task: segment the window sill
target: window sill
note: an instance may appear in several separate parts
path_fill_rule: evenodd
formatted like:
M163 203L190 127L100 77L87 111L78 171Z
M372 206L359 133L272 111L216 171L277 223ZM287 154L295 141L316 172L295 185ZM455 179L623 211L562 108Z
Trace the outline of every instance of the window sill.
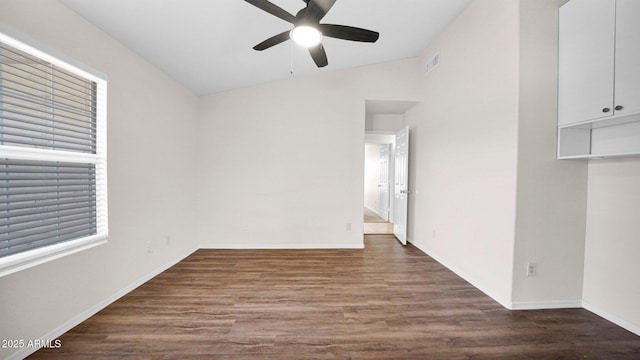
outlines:
M1 277L45 263L66 256L101 245L107 242L107 235L95 235L93 236L69 241L62 243L17 254L8 256L4 258L0 258L0 277Z

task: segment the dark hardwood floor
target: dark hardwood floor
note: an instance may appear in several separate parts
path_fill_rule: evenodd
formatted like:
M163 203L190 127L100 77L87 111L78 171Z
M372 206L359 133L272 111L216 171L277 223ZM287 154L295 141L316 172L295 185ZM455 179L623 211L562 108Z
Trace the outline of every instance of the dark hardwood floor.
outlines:
M32 355L32 359L120 359L124 358L157 359L523 359L640 359L640 337L633 334L585 310L509 311L411 245L403 247L391 236L367 236L365 250L200 250L114 303L61 337L62 347L58 349L43 349Z

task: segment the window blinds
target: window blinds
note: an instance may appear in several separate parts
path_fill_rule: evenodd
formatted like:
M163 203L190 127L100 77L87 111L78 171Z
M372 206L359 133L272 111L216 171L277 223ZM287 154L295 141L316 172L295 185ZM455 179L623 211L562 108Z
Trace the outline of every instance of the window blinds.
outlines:
M2 68L0 82L0 88L1 144L92 153L96 152L96 83L83 78L5 44L0 44L0 61Z
M27 161L0 159L0 214L4 214L0 219L0 256L5 256L48 245L95 234L97 230L96 213L95 164Z

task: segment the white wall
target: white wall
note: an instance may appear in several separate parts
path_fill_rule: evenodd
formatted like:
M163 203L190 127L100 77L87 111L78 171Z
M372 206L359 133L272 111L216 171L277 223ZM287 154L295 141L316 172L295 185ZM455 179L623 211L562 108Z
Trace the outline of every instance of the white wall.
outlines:
M39 339L48 334L56 336L130 288L196 248L196 216L195 145L197 98L158 70L55 1L0 0L0 22L43 44L108 75L108 136L109 242L104 245L0 278L0 339ZM0 348L0 358L6 358L13 350ZM147 252L149 244L154 252Z
M404 116L412 131L410 202L409 240L509 308L574 307L581 305L586 202L586 163L582 161L563 162L555 159L557 116L557 32L558 8L564 0L473 1L421 56L424 63L440 52L441 63L423 79L422 103ZM536 277L526 277L526 264L535 262L539 269Z
M563 0L520 0L519 108L518 145L518 184L515 249L514 253L513 308L566 307L581 307L585 231L587 172L586 161L556 161L558 50L558 9ZM536 263L538 274L534 277L527 277L527 263Z
M440 52L440 65L427 75L417 74L421 80L420 94L422 102L405 114L405 120L411 129L410 170L410 196L409 240L503 304L508 305L511 301L516 194L518 97L518 2L507 0L473 1L420 56L423 64Z
M638 277L640 270L640 158L612 160L592 160L589 164L589 170L586 243L583 298L585 307L615 322L640 335L640 284Z
M365 152L364 159L365 157L364 176L364 206L377 213L379 210L379 196L380 192L378 186L380 182L380 152L383 146L378 144L365 144Z
M414 100L417 82L414 75L419 65L416 59L410 59L268 84L206 96L201 99L201 115L199 127L199 242L202 247L229 248L361 248L363 244L362 228L365 110L365 99Z
M366 122L365 129L368 131L397 132L403 128L404 120L403 114L388 114L366 113Z

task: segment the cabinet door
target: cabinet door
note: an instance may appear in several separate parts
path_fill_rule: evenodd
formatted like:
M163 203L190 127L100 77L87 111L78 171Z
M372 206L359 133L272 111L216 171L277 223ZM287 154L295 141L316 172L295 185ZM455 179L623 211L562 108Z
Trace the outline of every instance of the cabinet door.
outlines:
M571 0L560 8L559 39L559 94L558 113L559 125L564 125L589 120L613 116L615 31L615 0ZM639 0L629 0L633 2Z
M640 112L640 0L617 0L616 23L615 94L615 101L614 106L623 108L616 111L616 115L624 115Z

